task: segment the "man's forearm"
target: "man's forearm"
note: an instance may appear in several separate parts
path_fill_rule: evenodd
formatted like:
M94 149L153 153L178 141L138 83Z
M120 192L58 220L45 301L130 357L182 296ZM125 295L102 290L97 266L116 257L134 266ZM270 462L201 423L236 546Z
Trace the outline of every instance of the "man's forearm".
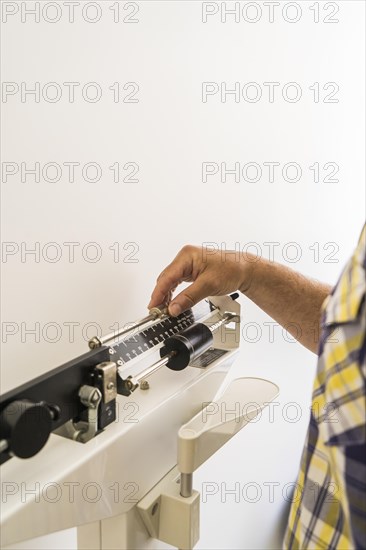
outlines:
M295 337L301 343L310 350L317 354L319 339L319 327L321 312L321 306L324 300L331 291L330 286L308 278L284 266L261 258L257 259L253 257L252 273L249 287L241 289L244 294Z

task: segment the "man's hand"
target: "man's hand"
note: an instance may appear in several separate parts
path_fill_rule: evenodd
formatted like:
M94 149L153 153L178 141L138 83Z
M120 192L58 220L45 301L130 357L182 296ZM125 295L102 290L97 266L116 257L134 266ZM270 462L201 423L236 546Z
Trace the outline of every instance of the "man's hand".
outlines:
M284 266L248 253L242 254L231 252L213 250L192 246L185 246L178 254L171 264L161 273L151 297L149 308L165 303L169 303L169 314L176 316L208 296L228 294L236 290L241 291L313 353L317 351L319 340L319 327L322 303L331 290L330 286L310 279ZM192 282L192 284L180 293L170 302L173 292L181 282Z
M253 264L258 258L251 255L239 255L235 252L220 251L187 245L181 250L173 261L159 276L148 307L151 308L163 303L169 303L169 313L174 316L191 307L208 296L228 294L237 290L245 292L250 288ZM184 290L170 302L173 292L181 282L192 282L192 284Z

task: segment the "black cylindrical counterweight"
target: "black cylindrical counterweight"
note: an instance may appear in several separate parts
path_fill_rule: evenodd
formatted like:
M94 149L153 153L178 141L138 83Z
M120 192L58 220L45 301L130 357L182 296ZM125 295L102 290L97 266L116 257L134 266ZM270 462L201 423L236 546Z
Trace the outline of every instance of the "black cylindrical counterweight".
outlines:
M172 352L176 353L171 357L166 366L173 370L179 371L187 367L191 360L195 358L211 347L213 342L213 336L209 327L202 323L197 323L178 334L165 340L164 345L160 350L160 356L163 357Z

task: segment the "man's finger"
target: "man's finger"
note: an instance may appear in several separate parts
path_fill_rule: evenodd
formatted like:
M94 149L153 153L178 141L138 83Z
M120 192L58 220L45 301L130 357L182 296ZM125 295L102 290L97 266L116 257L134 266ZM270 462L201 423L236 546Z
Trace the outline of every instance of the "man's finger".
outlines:
M179 262L172 262L159 276L155 288L154 288L148 308L155 307L170 300L171 294L181 282L183 277L185 274L186 264Z

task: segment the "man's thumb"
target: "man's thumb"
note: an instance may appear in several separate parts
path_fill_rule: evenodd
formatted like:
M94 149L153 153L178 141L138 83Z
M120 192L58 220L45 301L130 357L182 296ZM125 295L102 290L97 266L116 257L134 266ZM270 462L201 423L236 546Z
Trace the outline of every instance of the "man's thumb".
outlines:
M207 290L207 285L197 280L192 284L181 292L178 296L175 297L169 305L169 313L173 316L177 316L184 311L192 307L200 301L207 297L209 293Z

